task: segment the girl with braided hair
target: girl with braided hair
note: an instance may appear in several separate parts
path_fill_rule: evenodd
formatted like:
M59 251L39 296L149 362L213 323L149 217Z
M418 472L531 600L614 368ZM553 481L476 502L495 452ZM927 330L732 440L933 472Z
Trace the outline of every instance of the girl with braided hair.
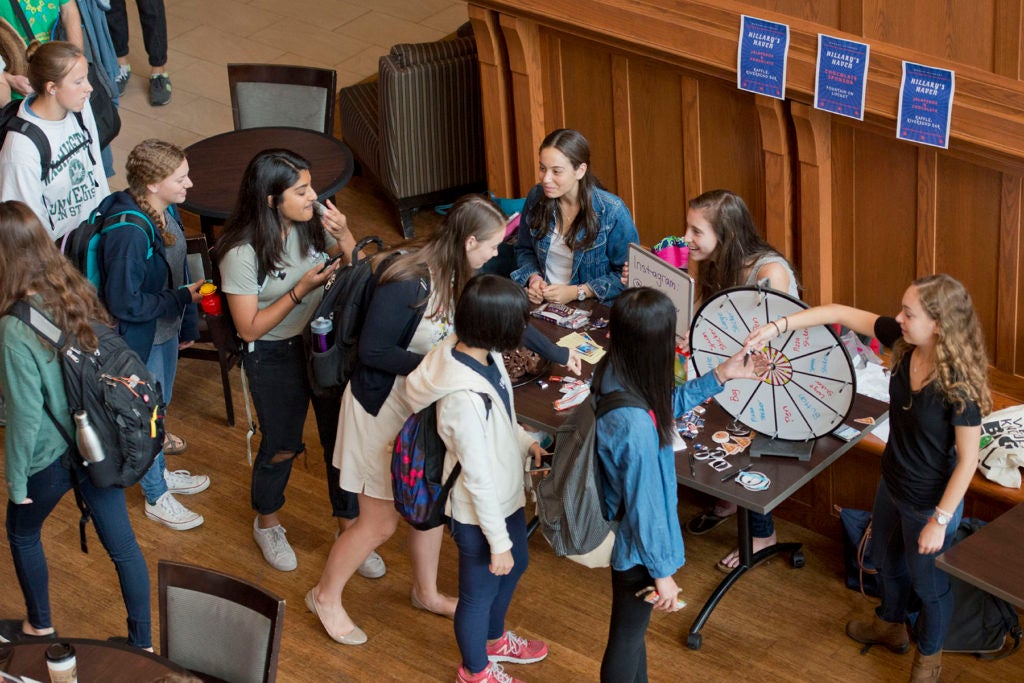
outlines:
M890 436L883 453L882 472L873 507L874 558L882 584L882 601L871 620L852 620L845 627L851 639L866 645L881 644L900 654L910 649L906 622L910 600L915 593L920 600L920 615L916 623L917 645L910 681L936 681L940 678L942 646L952 618L953 598L948 575L935 566L935 557L951 546L963 511L963 499L978 463L982 416L992 410L984 338L970 295L959 281L943 273L916 279L903 294L901 311L895 319L837 304L814 307L771 322L755 330L747 340L748 347L759 347L774 337L816 325L840 323L859 333L873 336L892 349L890 383Z
M114 194L101 205L109 229L99 242L98 261L101 265L101 298L116 321L118 331L156 377L162 387L165 405L170 403L179 350L191 345L198 337L196 302L201 281L191 283L187 267L185 236L174 207L185 200L187 191L192 185L184 150L170 143L148 138L130 152L126 164L128 190ZM209 476L192 474L185 470L167 471L164 452L180 453L186 444L178 437L169 433L164 448L140 483L146 498L145 516L176 530L186 530L202 525L204 518L179 503L173 494L189 495L205 490L210 484Z

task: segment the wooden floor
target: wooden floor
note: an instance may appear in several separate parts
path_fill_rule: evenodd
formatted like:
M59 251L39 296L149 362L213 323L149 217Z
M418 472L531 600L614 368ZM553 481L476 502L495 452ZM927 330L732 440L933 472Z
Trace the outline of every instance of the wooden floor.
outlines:
M325 473L311 414L305 429L311 455L294 469L281 516L299 560L299 570L283 574L267 566L253 541L239 373L233 373L239 425L228 429L215 364L185 359L180 366L169 425L191 444L186 454L168 457L169 467L211 474L214 483L208 491L182 500L207 518L204 526L188 532L173 532L146 519L138 486L127 493L136 533L148 561L153 585L154 631L158 622L155 573L158 558L168 558L217 568L261 584L288 600L278 680L286 683L316 681L452 681L459 658L450 621L412 608L409 602L410 571L404 526L381 550L389 573L376 582L355 576L345 593L347 608L371 639L362 647L333 644L303 604L303 595L317 580L334 533L325 490ZM690 605L680 613L654 616L647 640L651 681L898 681L906 679L912 658L874 649L864 657L842 631L850 617L868 613L872 606L858 594L844 588L841 579L841 544L781 521L780 537L805 543L807 564L798 571L779 558L745 576L725 599L704 630L704 647L699 653L684 648L685 634L699 607L722 576L712 566L734 541L735 524L726 524L704 537L686 539L688 564L676 576ZM508 614L507 628L548 641L551 655L542 663L508 668L528 681L596 681L610 607L608 570L588 570L554 556L539 533L530 542L531 561ZM114 571L90 528L91 554L78 551L74 500L68 494L46 524L43 537L49 560L55 626L65 635L100 638L125 633L124 614ZM1024 654L991 664L960 655L945 657L944 682L1024 681ZM24 609L4 538L0 555L0 617L21 617ZM454 594L457 586L456 550L446 537L441 560L441 588ZM686 519L698 502L684 497L679 513Z

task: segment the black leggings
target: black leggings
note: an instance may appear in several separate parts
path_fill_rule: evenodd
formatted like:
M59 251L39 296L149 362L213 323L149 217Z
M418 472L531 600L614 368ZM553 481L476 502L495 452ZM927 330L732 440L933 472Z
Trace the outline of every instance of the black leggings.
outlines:
M652 606L636 596L637 592L655 583L645 566L638 565L624 571L611 570L613 600L608 639L601 666L601 683L646 683L648 679L645 640L646 631L651 617Z

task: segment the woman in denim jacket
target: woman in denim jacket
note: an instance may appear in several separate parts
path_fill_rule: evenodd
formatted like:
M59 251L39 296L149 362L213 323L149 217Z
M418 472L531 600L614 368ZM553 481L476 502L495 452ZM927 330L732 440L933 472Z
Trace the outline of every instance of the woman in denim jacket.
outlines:
M531 303L582 301L590 297L608 303L622 292L621 273L627 258L627 244L639 241L638 233L628 210L620 198L602 189L589 168L590 152L589 143L577 130L557 129L544 138L539 150L540 183L529 192L524 207L516 247L517 270L512 273L512 279L526 288Z

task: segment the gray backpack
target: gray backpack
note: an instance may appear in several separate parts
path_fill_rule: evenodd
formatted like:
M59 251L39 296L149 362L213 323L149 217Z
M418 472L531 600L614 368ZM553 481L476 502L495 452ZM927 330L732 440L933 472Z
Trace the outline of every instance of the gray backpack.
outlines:
M601 482L600 464L596 451L596 421L602 415L619 407L649 408L640 396L624 391L618 391L598 397L594 395L587 401L578 406L557 431L551 473L537 484L537 505L542 533L558 556L575 556L584 555L609 542L609 534L615 532L622 510L612 519L607 519L603 509L603 489ZM600 562L578 561L588 566L603 566ZM596 372L593 386L600 386Z

